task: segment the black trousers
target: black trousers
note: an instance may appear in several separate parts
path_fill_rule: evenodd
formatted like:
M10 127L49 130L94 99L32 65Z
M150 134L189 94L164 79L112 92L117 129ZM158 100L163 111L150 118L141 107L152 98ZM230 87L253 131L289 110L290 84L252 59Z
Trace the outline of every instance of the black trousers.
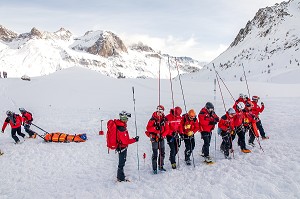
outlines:
M249 143L253 143L255 139L255 136L252 126L251 127L247 127L247 128L249 132Z
M241 150L246 149L245 136L245 129L243 125L236 127L236 133L238 136L238 145L240 146Z
M266 136L265 133L264 129L262 125L261 120L260 120L256 122L257 127L260 133L261 137L265 137Z
M178 137L171 136L167 136L167 142L170 148L170 156L169 161L170 159L171 164L176 163L176 156L178 152L180 144L179 146L179 142L180 142Z
M190 159L191 154L195 147L195 141L194 136L195 135L191 136L184 135L185 151L185 161L189 161Z
M36 133L30 129L30 124L25 124L24 127L25 131L30 135L28 136L32 136Z
M15 142L18 142L19 140L19 139L16 135L16 133L20 136L24 138L25 137L25 133L24 135L21 131L21 126L17 128L12 128L11 131L11 135Z
M160 168L163 167L164 163L165 153L165 144L164 139L160 140L157 143L154 138L153 140L152 138L152 152L153 150L152 159L152 164L153 170L157 170L157 164ZM158 159L158 164L157 163L157 157ZM158 153L158 149L159 151L159 156Z
M229 156L229 149L233 148L232 147L232 141L231 143L232 139L231 136L228 132L224 131L221 132L222 139L221 148L220 146L221 150L225 151L224 152L224 155L227 156Z
M202 149L202 154L205 154L203 155L207 157L208 155L209 157L209 150L211 138L211 134L212 134L211 132L207 132L203 131L202 133L201 131L201 138L203 139L204 143Z
M119 162L118 166L117 175L118 180L123 181L125 180L124 168L126 160L127 154L127 148L123 149L119 152Z

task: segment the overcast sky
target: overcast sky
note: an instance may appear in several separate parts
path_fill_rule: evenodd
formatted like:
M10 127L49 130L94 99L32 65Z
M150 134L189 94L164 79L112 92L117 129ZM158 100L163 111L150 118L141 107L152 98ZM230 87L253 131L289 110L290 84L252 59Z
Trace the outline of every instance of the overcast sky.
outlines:
M29 32L33 26L43 31L55 32L61 27L63 27L71 31L74 35L79 36L83 35L87 30L108 30L113 32L120 36L127 44L133 41L141 41L157 50L176 56L188 56L201 61L211 61L229 46L234 39L240 29L245 27L246 23L254 17L259 8L271 6L282 1L280 0L0 0L0 24L9 29L19 33Z

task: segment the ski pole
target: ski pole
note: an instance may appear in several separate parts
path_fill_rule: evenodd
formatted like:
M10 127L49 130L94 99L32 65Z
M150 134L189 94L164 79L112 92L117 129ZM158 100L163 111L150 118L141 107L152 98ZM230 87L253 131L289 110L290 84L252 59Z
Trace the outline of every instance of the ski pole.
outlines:
M137 133L137 129L136 114L136 110L135 106L136 108L135 99L135 94L134 87L132 87L133 96L134 110L135 119L135 123L136 137L138 135ZM137 149L137 153L138 167L138 171L139 169L139 159L138 146L138 142L136 143Z
M191 147L191 153L193 161L193 165L195 169L195 164L194 160L193 149L192 145L191 136L189 136L190 143Z
M214 102L216 106L216 79L214 79ZM216 142L217 137L216 134L217 134L215 131L215 155L214 153L215 163L216 161L216 144L217 140Z
M261 150L264 152L264 151L260 143L259 138L257 138L257 141L259 145Z
M183 89L181 78L181 74L179 72L179 68L177 63L177 59L175 57L177 71L178 73L179 80L181 88L182 95L185 109L185 113L187 113L186 101L185 100Z
M105 120L101 120L101 130L99 131L99 135L104 135L104 132L102 128L102 122Z
M249 98L250 100L251 98L250 93L247 80L245 71L243 63L242 63L244 75L245 76L245 80L248 92Z
M32 123L31 122L32 125L41 130L44 131L44 132L49 134L49 132L48 132L36 125Z

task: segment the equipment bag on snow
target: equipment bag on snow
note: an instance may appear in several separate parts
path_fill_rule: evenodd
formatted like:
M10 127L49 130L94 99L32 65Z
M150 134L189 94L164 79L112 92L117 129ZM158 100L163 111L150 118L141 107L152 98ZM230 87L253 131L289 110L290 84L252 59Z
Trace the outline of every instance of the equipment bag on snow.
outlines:
M117 133L117 127L114 121L115 120L109 120L107 123L107 132L106 136L107 146L108 148L114 150L118 148Z
M55 133L48 133L44 136L44 140L47 142L85 142L87 138L86 134L71 135L69 134L61 133L57 132Z

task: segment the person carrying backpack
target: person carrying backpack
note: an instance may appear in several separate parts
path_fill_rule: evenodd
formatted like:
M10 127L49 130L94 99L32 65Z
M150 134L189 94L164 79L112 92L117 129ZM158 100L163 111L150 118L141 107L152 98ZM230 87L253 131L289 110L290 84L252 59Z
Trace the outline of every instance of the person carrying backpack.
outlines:
M160 171L166 171L164 167L165 148L165 144L164 139L169 130L168 127L166 118L164 114L164 110L165 110L164 106L160 105L156 107L158 108L157 109L152 115L152 116L148 122L146 129L146 135L149 137L152 144L152 152L153 150L152 157L152 162L153 174L157 174L157 164ZM158 149L159 151L159 157L158 154ZM157 157L158 159L158 164L157 161Z
M20 115L16 114L11 111L8 110L6 113L7 117L4 122L3 126L2 127L2 133L4 133L5 129L8 124L10 124L11 128L11 135L14 140L16 144L20 143L19 137L15 135L17 134L25 139L25 133L24 135L21 131L22 117Z
M179 150L180 144L180 142L179 135L182 134L182 128L181 124L182 116L181 118L182 109L179 107L175 107L175 108L170 110L170 114L167 115L166 118L169 128L169 130L166 135L167 141L170 148L170 157L169 159L171 163L172 169L176 169L176 156Z
M110 120L109 120L107 124L108 128L107 137L107 144L109 148L114 149L118 152L119 156L119 160L117 174L117 181L121 182L126 181L130 181L127 179L125 179L124 168L126 160L127 155L127 151L128 145L139 141L139 135L134 138L130 138L129 135L127 128L127 122L129 117L131 117L131 114L126 112L127 111L123 111L119 113L119 115L120 119ZM111 144L112 142L116 142L116 144L114 148ZM113 139L115 140L110 140Z
M230 148L232 152L232 140L234 139L233 137L235 136L234 127L234 119L233 119L236 114L236 112L233 108L229 108L225 115L222 116L219 122L218 127L220 129L221 129L220 135L222 136L222 140L223 140L220 147L220 150L224 152L224 154L225 158L229 158L229 150Z
M185 157L185 161L187 165L191 165L191 162L190 157L194 149L195 145L195 140L194 135L199 129L199 124L196 115L195 111L192 109L182 116L182 121L181 123L183 131L183 137L182 135L185 145L185 152L184 150Z
M22 121L25 131L29 134L29 138L36 138L36 133L30 129L31 123L33 120L32 113L31 113L27 111L23 108L19 108L20 113L21 111L22 117Z
M210 156L209 155L209 150L212 132L215 127L215 126L219 121L219 117L215 114L214 110L214 106L211 102L207 102L205 106L205 107L202 108L198 116L199 120L199 127L201 134L201 138L203 139L204 143L202 149L202 153L204 158L206 162L212 162L212 160Z

